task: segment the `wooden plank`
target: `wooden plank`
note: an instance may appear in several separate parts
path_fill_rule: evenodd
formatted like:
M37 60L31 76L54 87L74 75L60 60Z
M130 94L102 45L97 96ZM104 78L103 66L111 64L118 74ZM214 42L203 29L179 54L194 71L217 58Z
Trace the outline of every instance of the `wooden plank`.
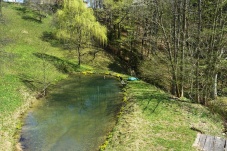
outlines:
M199 142L201 134L199 133L197 133L197 137L196 137L195 141L192 146L195 147L199 146Z
M198 133L194 143L193 142L193 147L197 147L197 149L205 151L227 151L227 140L224 139L220 137L211 136Z
M206 139L205 143L202 150L207 151L213 151L214 143L214 141L215 137L213 136L207 136Z
M202 133L199 140L198 147L201 151L202 150L205 144L206 140L206 138L207 136L203 134Z
M214 147L214 151L223 151L225 146L226 141L223 139L219 137L215 137ZM226 149L226 151L227 151L227 150Z

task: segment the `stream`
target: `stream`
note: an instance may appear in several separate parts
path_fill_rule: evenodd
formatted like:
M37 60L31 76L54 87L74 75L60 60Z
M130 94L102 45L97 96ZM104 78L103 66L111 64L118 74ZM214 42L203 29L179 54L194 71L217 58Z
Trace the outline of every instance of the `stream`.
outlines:
M24 123L19 141L24 151L93 151L98 150L99 146L105 141L106 136L114 127L116 120L116 114L119 110L122 100L122 94L119 85L119 81L113 78L109 77L104 78L103 76L91 76L77 75L61 82L53 88L51 90L46 98L42 100L29 111L24 119Z

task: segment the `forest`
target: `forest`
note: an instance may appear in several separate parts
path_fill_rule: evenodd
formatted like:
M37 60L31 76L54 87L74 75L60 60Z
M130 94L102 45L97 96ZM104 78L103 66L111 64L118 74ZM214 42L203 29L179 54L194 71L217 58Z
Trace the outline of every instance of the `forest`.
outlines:
M227 96L227 0L221 0L127 0L51 0L47 1L39 0L26 0L22 3L9 3L0 0L0 72L1 92L0 97L3 103L0 107L0 126L0 130L4 128L5 117L12 116L16 109L23 106L24 94L38 98L45 97L49 87L75 73L86 73L96 71L108 75L113 72L118 74L122 74L123 78L130 76L136 77L149 84L152 88L146 84L133 84L127 87L126 93L131 90L139 100L147 96L146 91L156 92L162 91L169 94L168 98L160 93L155 97L157 105L153 102L155 110L161 101L159 99L169 99L182 102L200 105L208 109L208 111L201 111L214 115L218 114L223 123L225 133L227 126L226 112ZM193 114L196 109L185 104L173 104L175 110L186 108L187 113ZM147 102L139 102L141 109L145 110L151 104L147 97ZM14 129L20 129L23 124L14 124ZM195 124L196 129L201 130L203 126ZM172 108L168 101L164 101L168 108ZM9 135L0 132L0 136ZM147 88L142 92L142 85ZM141 91L135 92L139 86ZM163 112L166 105L162 105ZM104 143L104 148L109 145ZM173 147L168 145L167 149ZM127 97L132 96L128 93Z
M103 1L92 1L92 6L99 21L108 27L108 48L122 59L127 69L133 70L146 80L162 88L178 97L186 97L202 104L208 104L209 101L215 99L218 95L222 96L226 95L226 24L226 17L227 5L225 1L220 0L216 1L186 0L161 1L153 0L130 1L128 0L122 1L107 0Z

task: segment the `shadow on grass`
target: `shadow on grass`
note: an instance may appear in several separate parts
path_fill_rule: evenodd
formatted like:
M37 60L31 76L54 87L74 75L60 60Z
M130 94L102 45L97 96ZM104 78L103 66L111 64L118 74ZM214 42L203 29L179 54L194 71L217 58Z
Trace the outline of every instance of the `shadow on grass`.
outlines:
M162 100L157 100L157 104L156 105L151 111L151 113L154 113L155 111L158 107L161 101ZM150 98L148 102L147 101L147 105L143 108L143 113L146 109L147 110L148 107L152 99Z
M172 110L176 111L174 110L182 109L193 114L197 114L196 108L193 107L193 104L197 104L196 103L184 100L176 99L172 99L168 94L156 92L155 91L153 92L142 93L142 95L138 97L141 102L142 108L144 113L145 111L149 113L149 114L153 114L158 108L160 108L164 110L168 110L168 109ZM144 101L145 100L147 101Z
M54 33L52 32L44 31L42 34L41 39L46 42L51 42L52 40L56 40L56 37Z
M71 51L75 49L75 44L74 46L69 44L69 42L57 37L56 34L56 33L49 31L45 31L41 34L43 35L40 37L42 41L48 42L52 45L51 46L63 49L64 50L66 50Z
M115 60L115 61L111 63L108 67L110 70L115 72L122 73L126 73L124 68L119 61Z
M42 21L38 19L37 19L34 17L28 15L24 15L23 14L22 19L29 21L32 21L38 23L42 23Z
M142 98L138 97L139 98L142 100L147 99L145 100L149 100L143 105L146 107L143 107L143 112L147 110L149 110L151 114L154 113L159 106L161 102L163 102L167 100L167 95L159 93L158 93L154 91L151 95L150 91L149 93L143 93L143 96L140 97ZM156 104L154 105L150 105L151 101L152 103L156 102Z
M35 56L41 59L45 59L45 61L47 61L55 66L58 70L59 71L63 73L70 74L74 72L80 71L79 70L80 66L77 65L70 62L66 60L61 59L55 56L53 56L43 53L34 53Z
M42 85L42 82L38 81L35 79L28 76L24 74L20 74L22 75L19 75L20 80L23 82L26 87L33 91L37 91L40 85Z
M130 73L128 72L130 67L127 62L120 57L119 58L118 54L115 54L111 52L113 50L109 50L108 46L106 49L105 47L105 50L108 54L109 55L113 57L114 59L114 61L107 67L112 71L120 73L126 74Z
M45 18L45 16L40 14L33 10L29 9L28 8L24 6L19 6L21 7L14 7L15 10L19 12L18 13L21 17L21 18L25 20L34 22L38 23L42 23L43 22L39 19L36 18L39 16L41 16L41 18Z
M41 34L43 35L40 37L42 41L48 42L52 45L50 46L57 47L61 48L65 50L67 49L70 50L68 46L69 45L64 44L63 40L58 39L56 36L56 34L50 31L45 31Z
M120 41L114 41L116 42L111 42L105 47L105 51L114 58L114 62L113 63L109 65L110 70L121 73L127 74L131 74L131 70L136 71L137 67L138 66L141 59L141 58L137 57L140 56L140 55L136 49L130 50L130 49L126 47L122 48L120 44L122 42Z
M15 10L19 12L20 15L23 14L27 13L28 11L26 7L14 7Z
M194 103L188 100L184 100L177 98L172 97L169 94L161 92L160 91L159 89L153 89L153 90L149 88L144 85L140 85L140 83L134 85L136 91L132 92L134 93L134 96L139 104L141 105L143 112L146 112L150 114L154 113L159 108L164 108L162 109L169 108L169 109L172 108L174 106L179 108L183 108L188 111L191 111L192 109L192 104L194 104Z
M6 46L10 44L15 42L15 40L13 38L4 36L0 36L0 48L2 46ZM0 34L2 33L4 32L0 32Z

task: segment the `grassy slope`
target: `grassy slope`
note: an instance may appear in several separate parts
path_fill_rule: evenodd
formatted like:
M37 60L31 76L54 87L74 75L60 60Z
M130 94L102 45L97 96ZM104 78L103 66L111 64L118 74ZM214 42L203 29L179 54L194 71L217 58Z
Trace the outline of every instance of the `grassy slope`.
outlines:
M43 32L51 32L54 30L51 24L51 17L44 18L42 23L37 22L31 17L24 17L28 19L23 19L23 17L31 15L31 11L26 11L22 6L15 4L9 4L3 3L3 20L0 24L0 122L0 150L12 150L15 142L14 136L16 131L15 130L21 127L20 120L17 118L30 106L30 102L35 100L35 98L28 94L36 93L43 88L42 84L44 75L44 63L45 65L47 83L54 84L60 80L69 77L59 68L62 66L68 66L66 62L70 61L70 64L74 67L76 67L77 61L74 56L75 54L62 49L62 48L52 42L46 42L42 40ZM100 69L107 70L110 60L104 53L100 52L96 56L95 60L91 61L92 56L87 55L85 57L89 64L95 66L93 67L86 65L82 65L79 71ZM36 53L44 53L55 59L55 61L43 61L43 59L33 55ZM22 83L23 80L33 81L29 83ZM57 65L60 59L61 64ZM95 61L97 60L101 60L97 63Z
M39 24L32 22L21 21L21 17L18 12L13 9L3 9L4 16L5 20L4 24L0 24L1 30L1 39L10 41L3 46L2 45L2 50L7 53L5 56L3 54L1 59L4 60L4 64L1 65L2 73L1 79L3 84L5 84L4 88L6 89L3 94L6 94L12 91L14 92L19 90L18 86L21 85L19 77L23 75L26 75L34 79L39 78L42 72L41 67L41 63L40 65L41 60L36 58L32 53L42 50L44 46L49 44L44 43L39 39L42 29L45 29L49 26L43 26L46 24ZM15 107L7 108L7 111L3 108L1 103L0 110L8 112L9 109L14 111ZM10 103L11 102L3 99L2 101ZM54 75L57 71L51 70ZM12 86L18 89L13 90ZM16 102L20 102L19 98ZM17 85L12 85L11 83L16 84ZM7 6L9 7L15 7L14 6ZM13 94L15 93L10 93Z
M47 52L58 52L57 48L49 47L49 44L41 41L40 37L43 31L44 30L48 30L48 24L42 24L34 22L29 21L25 21L20 17L22 17L17 10L15 9L21 7L16 5L5 5L3 9L4 21L0 26L0 38L3 42L0 48L2 52L1 53L1 74L0 83L1 81L0 90L1 92L0 97L1 101L0 108L0 120L3 122L0 126L1 135L0 144L0 150L12 150L15 142L14 137L16 128L20 128L20 123L18 118L19 114L24 111L20 107L25 105L27 100L31 99L27 93L28 90L21 81L20 78L29 77L29 79L33 79L35 81L41 81L42 79L42 61L33 55L34 52L42 51L46 47L48 48ZM50 64L48 65L49 69L48 72L51 73L49 79L50 82L58 81L58 80L66 77L67 76L59 72ZM44 21L48 22L48 18Z
M164 93L157 89L141 81L137 82L131 82L127 87L127 97L131 98L125 107L124 113L119 120L119 122L114 131L112 141L108 146L107 150L163 150L167 149L180 150L192 150L191 146L197 133L189 129L191 125L206 132L206 133L221 136L220 132L222 127L220 119L214 120L216 117L211 115L207 110L195 104L186 103L174 101L170 101ZM8 53L0 54L1 61L0 84L0 122L0 150L12 150L15 142L14 135L16 129L21 127L18 116L25 109L30 105L26 100L32 100L29 90L19 78L33 80L39 83L43 78L43 60L35 56L34 53L44 53L62 60L69 60L72 64L76 65L75 54L67 51L50 43L41 40L42 33L46 31L50 32L54 29L50 26L51 17L45 18L42 23L22 19L22 12L19 5L5 5L3 9L4 17L4 24L0 24L0 40L4 41L5 45L0 45L0 49ZM102 52L97 54L96 59L92 62L92 56L87 55L83 58L87 66L82 66L82 70L108 70L108 66L113 66L114 62ZM48 82L53 84L62 79L66 78L68 75L63 73L56 68L52 62L45 62ZM39 88L41 86L36 83L35 85Z
M107 146L106 150L111 151L121 150L128 151L139 151L158 150L156 151L164 150L189 151L196 150L192 145L196 137L197 132L190 129L192 127L196 128L202 131L207 134L218 136L222 136L221 130L223 129L222 122L219 116L211 114L207 109L197 104L193 104L186 100L185 102L174 100L169 98L167 94L156 88L142 81L138 81L136 82L131 82L128 84L126 92L129 99L126 106L124 108L124 112L120 118L117 125L113 131L112 138L110 142Z

